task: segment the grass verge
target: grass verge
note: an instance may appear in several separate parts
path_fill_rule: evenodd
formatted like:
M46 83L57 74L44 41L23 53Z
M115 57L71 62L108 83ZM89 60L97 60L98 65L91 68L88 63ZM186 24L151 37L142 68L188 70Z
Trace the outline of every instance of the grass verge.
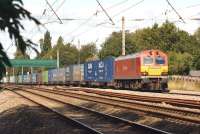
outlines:
M181 80L171 80L168 82L168 86L170 90L183 90L196 91L200 91L200 83L194 82L185 81Z

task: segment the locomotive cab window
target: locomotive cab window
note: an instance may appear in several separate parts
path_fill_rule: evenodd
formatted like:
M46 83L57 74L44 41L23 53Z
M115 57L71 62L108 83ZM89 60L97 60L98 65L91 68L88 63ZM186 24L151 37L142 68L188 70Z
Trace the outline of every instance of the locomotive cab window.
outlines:
M155 59L156 63L157 64L165 64L165 61L163 57L156 57L156 61Z
M146 65L151 64L153 63L153 58L151 57L144 57L143 60L143 64L145 65L148 64Z

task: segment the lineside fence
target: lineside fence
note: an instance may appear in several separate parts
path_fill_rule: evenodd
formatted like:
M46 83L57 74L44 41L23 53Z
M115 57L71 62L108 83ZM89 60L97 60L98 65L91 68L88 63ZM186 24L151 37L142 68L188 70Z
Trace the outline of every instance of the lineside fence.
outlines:
M178 75L172 75L168 76L169 80L175 80L173 81L179 80L189 82L193 82L200 83L200 77L184 76Z

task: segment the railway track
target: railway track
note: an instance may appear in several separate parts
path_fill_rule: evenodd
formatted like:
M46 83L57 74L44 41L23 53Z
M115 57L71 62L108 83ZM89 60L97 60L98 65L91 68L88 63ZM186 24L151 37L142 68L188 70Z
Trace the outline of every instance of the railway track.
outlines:
M44 95L38 92L44 92L50 94L50 92L42 91L37 89L37 93L29 89L29 90L18 88L17 89L19 90L13 90L17 88L15 87L6 87L11 91L12 91L21 96L41 106L46 108L75 123L79 126L88 130L88 133L93 134L118 134L116 133L122 134L120 133L132 134L136 133L137 134L170 134L167 132L163 131L147 126L138 124L131 121L127 120L117 117L102 113L83 107L74 105L66 102L62 100Z
M94 102L101 103L114 106L128 109L136 111L140 111L152 114L153 115L158 116L164 118L168 118L171 120L175 120L175 122L180 121L178 122L185 123L195 125L199 125L200 123L200 112L198 111L193 110L189 109L186 109L175 107L164 106L152 104L141 102L116 98L89 94L85 93L80 93L72 91L64 90L66 91L60 90L52 90L41 88L42 89L35 88L35 90L44 91L42 92L47 92L64 96L76 98L83 100L90 101Z
M84 92L96 94L105 96L114 97L125 99L131 100L142 101L157 103L164 103L169 104L174 106L187 107L189 108L200 109L200 101L196 100L190 100L178 99L167 97L158 97L148 96L136 95L124 93L120 93L108 91L98 90L94 90L86 88L68 88L55 87L58 91L59 89L64 90L69 90L82 91Z
M184 93L167 93L170 94L177 95L190 96L195 96L200 97L200 94L196 94ZM200 105L200 104L199 103L199 105Z

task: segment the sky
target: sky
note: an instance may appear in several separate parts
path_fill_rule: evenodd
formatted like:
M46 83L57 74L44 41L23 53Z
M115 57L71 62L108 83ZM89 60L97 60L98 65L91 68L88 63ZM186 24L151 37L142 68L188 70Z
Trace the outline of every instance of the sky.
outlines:
M198 27L200 27L200 20L191 20L196 18L200 18L200 0L169 0L172 5L176 9L183 19L184 19L185 23L182 22L177 15L168 4L166 0L99 0L99 1L110 17L113 21L114 25L112 23L103 11L99 5L96 0L48 0L49 3L55 11L58 16L61 19L62 25L47 3L46 0L23 0L25 9L31 12L32 16L38 19L43 25L38 27L33 23L27 20L23 20L22 22L24 25L25 29L22 33L24 37L29 38L34 42L38 44L39 43L39 39L43 37L46 30L50 31L52 39L52 43L55 44L59 36L62 36L65 42L70 42L74 44L78 44L78 40L80 40L80 44L83 45L94 41L99 49L101 45L105 40L113 31L117 31L121 30L121 19L123 15L125 18L125 29L133 32L138 29L152 26L154 23L158 23L160 25L167 19L172 22L174 22L176 26L192 34L193 34ZM0 31L0 40L3 44L5 50L8 54L10 58L14 57L15 48L12 44L8 37L8 34ZM32 58L36 55L34 52L29 50L27 54L30 54Z

